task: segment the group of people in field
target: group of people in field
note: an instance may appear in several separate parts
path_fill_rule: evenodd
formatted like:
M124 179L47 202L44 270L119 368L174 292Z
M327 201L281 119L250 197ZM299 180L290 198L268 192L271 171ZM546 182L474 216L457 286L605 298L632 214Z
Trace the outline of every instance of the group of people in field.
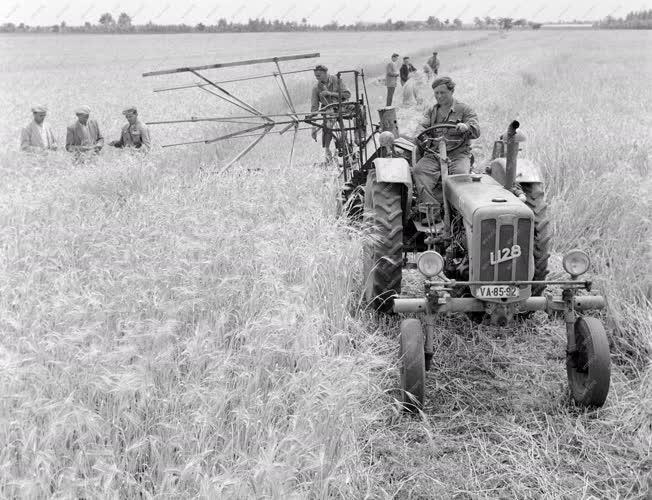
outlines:
M477 115L469 106L454 99L455 82L448 76L439 76L439 62L436 51L423 68L429 82L433 77L432 86L436 103L426 109L417 129L416 135L437 124L447 123L454 124L455 128L446 130L445 134L458 140L455 148L447 152L450 163L450 173L468 173L470 169L471 154L470 141L481 136ZM104 146L104 140L97 121L90 118L91 111L88 106L80 106L75 111L77 120L66 129L65 149L74 154L77 159L98 155ZM329 74L328 68L320 64L314 68L315 83L311 97L311 114L315 115L326 106L347 101L352 97L343 80ZM48 111L46 106L36 106L32 108L33 119L21 132L20 146L23 151L37 152L58 149L58 144L55 134L45 121ZM423 204L440 205L441 194L435 191L441 174L441 166L437 156L426 152L413 168L413 175L416 190ZM108 146L133 149L146 152L152 147L148 127L140 121L136 107L130 106L122 111L128 123L123 126L119 139L109 142ZM387 107L392 105L393 96L399 80L405 91L417 69L410 63L409 57L404 57L402 66L398 65L399 54L394 53L387 67L385 83L387 87ZM331 161L333 156L330 147L333 137L332 128L336 124L325 122L323 127L313 127L312 136L316 141L318 130L322 128L322 142L327 162Z
M422 103L418 94L416 84L416 80L418 73L417 69L411 62L409 56L404 56L402 64L399 63L400 54L394 53L386 67L385 84L387 91L386 106L392 106L395 91L400 81L403 92L403 104ZM434 51L432 55L426 62L423 67L423 73L426 79L426 83L430 82L430 78L436 78L439 72L440 62L438 58L438 52Z
M88 158L100 153L104 145L104 139L96 120L90 118L91 111L89 106L83 105L75 109L76 121L66 128L65 150L73 153L76 159ZM33 120L21 130L20 149L27 152L41 152L58 149L58 142L55 134L46 122L48 108L43 105L32 107ZM112 147L135 149L145 152L150 151L151 143L149 128L139 120L137 107L131 106L122 111L127 121L122 129L120 138L107 144Z

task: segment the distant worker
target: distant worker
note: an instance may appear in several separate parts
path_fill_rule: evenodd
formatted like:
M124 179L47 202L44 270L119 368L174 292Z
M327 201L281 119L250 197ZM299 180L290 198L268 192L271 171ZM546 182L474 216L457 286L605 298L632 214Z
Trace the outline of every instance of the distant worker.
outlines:
M398 61L399 57L399 54L395 53L391 57L391 61L387 64L386 69L386 79L385 83L387 88L387 93L386 106L391 106L393 98L394 93L397 86L398 78L400 75L400 69Z
M429 82L431 77L433 74L432 68L426 63L423 67L423 72L426 76L426 81Z
M426 64L430 69L433 76L435 78L437 77L440 64L440 62L438 59L438 52L433 52L433 56L428 59Z
M90 152L99 153L104 144L104 139L101 134L98 124L95 120L89 119L90 109L88 106L81 106L74 111L77 116L77 122L67 127L66 144L66 150L72 152L81 153Z
M421 79L420 75L416 72L412 72L408 74L408 78L407 82L403 85L403 97L402 104L405 105L422 104L422 99L419 97L417 84L420 83Z
M311 102L311 112L314 114L324 107L335 103L348 101L352 95L343 81L334 75L329 75L327 67L320 64L315 67L314 71L314 75L317 81L312 91ZM322 130L322 146L325 150L325 158L326 162L330 162L333 157L330 146L333 137L332 128L335 124L335 120L325 118ZM319 128L315 126L312 130L312 137L316 142Z
M433 125L447 123L456 124L455 129L442 129L434 132L450 139L460 139L461 143L447 150L447 156L450 160L449 173L454 174L470 173L471 152L470 139L476 139L481 135L477 115L469 106L458 101L453 98L455 84L450 77L442 76L433 81L432 86L437 103L425 112L416 130L416 136ZM420 203L419 210L423 213L427 212L426 204L432 204L441 208L442 196L440 183L441 167L439 160L432 153L426 152L413 169L413 176L416 190ZM440 210L435 209L435 218L439 219Z
M53 133L50 127L44 122L47 112L47 106L36 106L32 108L33 120L25 127L21 130L20 147L21 151L36 152L57 149L57 144Z
M132 148L139 149L144 152L148 152L151 148L151 143L150 134L148 128L139 120L138 115L137 108L132 106L125 109L122 113L126 118L128 123L122 127L121 138L118 140L109 142L109 145L118 148Z
M403 87L408 80L410 73L416 72L416 68L411 64L409 57L403 57L403 63L400 69L400 78L401 84Z

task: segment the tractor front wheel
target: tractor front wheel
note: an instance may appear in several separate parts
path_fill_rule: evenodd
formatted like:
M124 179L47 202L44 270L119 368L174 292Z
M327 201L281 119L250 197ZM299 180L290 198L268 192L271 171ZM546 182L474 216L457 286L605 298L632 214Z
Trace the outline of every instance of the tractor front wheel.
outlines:
M420 321L416 319L406 319L401 322L400 329L400 362L401 402L404 409L411 412L416 412L423 407L425 392L425 366L424 335Z
M572 397L578 405L589 407L595 406L599 407L603 405L607 397L610 383L610 358L609 343L604 327L598 319L590 317L579 317L575 323L575 341L576 347L575 352L567 354L567 376Z

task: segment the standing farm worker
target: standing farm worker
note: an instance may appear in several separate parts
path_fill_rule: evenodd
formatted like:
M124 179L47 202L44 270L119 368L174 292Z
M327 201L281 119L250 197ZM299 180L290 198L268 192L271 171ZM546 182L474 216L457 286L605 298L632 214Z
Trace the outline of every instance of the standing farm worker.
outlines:
M47 112L47 106L36 106L32 108L33 120L25 127L21 130L20 149L23 151L36 152L50 150L57 150L57 145L54 135L49 125L44 122Z
M81 106L74 111L77 116L77 122L67 127L66 144L66 150L71 152L82 153L90 152L99 153L104 144L104 139L101 134L98 124L95 120L89 119L90 109L88 106Z
M446 138L459 142L447 150L447 156L450 160L449 174L461 174L470 172L471 163L471 152L470 139L477 139L480 135L480 130L477 115L469 106L454 99L453 94L456 85L450 77L443 76L435 79L432 84L436 103L432 108L426 110L416 130L417 136L426 129L436 124L450 123L457 126L453 129L438 129L432 133L443 134ZM419 210L423 213L427 212L426 204L432 204L441 208L442 197L440 180L441 174L441 166L438 159L431 153L425 152L423 157L419 160L413 170L413 176L416 190L420 203ZM440 210L435 209L435 217L439 218Z
M312 116L322 108L331 104L337 103L341 100L342 102L347 101L351 96L350 92L343 81L334 75L329 75L327 66L322 65L317 65L314 70L314 74L317 81L312 91L311 102L311 108ZM322 133L322 146L325 150L325 158L326 162L330 162L333 157L330 146L333 137L332 130L335 120L325 118ZM313 127L311 135L316 142L317 134L319 127Z
M438 74L438 70L440 65L440 61L439 61L437 56L439 52L433 52L433 56L429 58L426 63L431 70L432 73L434 78L436 78Z
M386 69L386 79L385 83L387 88L387 93L386 106L391 106L393 98L394 93L397 86L398 77L400 76L400 69L398 61L399 57L399 54L395 53L391 56L391 61L387 64Z
M126 118L128 123L122 127L121 138L118 140L109 142L109 145L119 148L132 148L139 149L144 152L148 152L151 147L151 143L150 134L148 128L139 120L138 115L137 108L132 106L123 110L123 114Z
M412 72L408 74L408 78L407 82L403 85L403 97L402 104L405 105L422 104L422 100L419 95L418 92L417 84L420 83L421 79L420 75L416 72Z
M401 84L403 87L408 80L410 73L416 72L416 68L412 65L408 57L404 57L402 66L400 68L400 78Z

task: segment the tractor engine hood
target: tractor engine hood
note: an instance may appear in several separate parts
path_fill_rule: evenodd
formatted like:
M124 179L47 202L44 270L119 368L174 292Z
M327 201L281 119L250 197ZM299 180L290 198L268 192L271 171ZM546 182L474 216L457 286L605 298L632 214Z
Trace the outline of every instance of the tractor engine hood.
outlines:
M531 210L513 194L490 176L483 174L459 174L449 176L445 186L447 200L463 217L467 222L472 223L474 214L480 209L488 209L500 214L510 212L516 215L531 216Z

